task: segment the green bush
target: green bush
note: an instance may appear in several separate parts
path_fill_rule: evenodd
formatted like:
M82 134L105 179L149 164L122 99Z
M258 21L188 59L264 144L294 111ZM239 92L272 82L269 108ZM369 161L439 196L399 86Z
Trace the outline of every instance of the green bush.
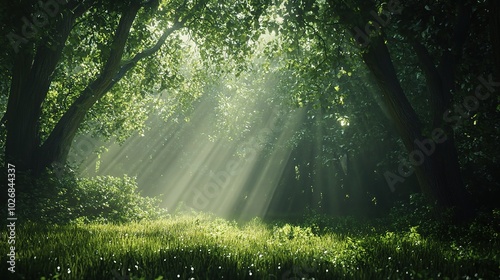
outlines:
M330 232L334 232L338 234L345 235L362 235L368 233L371 229L365 225L370 221L360 218L356 218L352 216L338 216L334 217L323 214L313 209L307 209L300 224L311 228L313 233L318 234L324 234Z
M473 221L461 224L458 224L453 221L453 214L452 210L440 211L426 200L422 194L415 194L410 196L408 201L398 203L392 208L388 219L386 219L385 223L391 231L402 233L410 231L414 231L423 236L443 241L460 240L477 240L477 244L487 245L493 240L497 240L500 232L500 211L497 209L492 210L480 211Z
M73 210L78 217L82 217L89 221L122 222L138 221L144 219L153 220L166 216L166 210L158 207L160 202L159 198L142 197L137 190L137 185L135 179L127 176L120 178L109 176L99 176L94 178L81 178L77 180L77 186L72 193L70 204L74 205Z
M63 224L67 223L96 222L121 223L144 220L153 220L168 216L166 209L159 207L160 199L140 196L135 179L127 176L121 178L109 176L99 176L92 178L78 178L70 172L56 174L49 171L42 175L39 179L30 182L27 175L25 182L28 187L25 191L19 194L18 203L19 214L30 220L41 222Z
M422 194L411 194L408 201L399 201L391 210L389 216L389 220L392 226L391 229L397 232L405 232L413 228L418 228L418 232L425 236L437 235L434 237L449 237L455 231L455 227L452 223L452 214L451 210L447 212L439 212L434 204L433 206Z
M21 219L37 222L55 224L53 223L64 224L70 222L71 219L75 218L69 206L67 192L77 187L76 178L72 172L64 172L63 176L57 174L50 169L35 178L31 173L18 173L16 177L16 213Z

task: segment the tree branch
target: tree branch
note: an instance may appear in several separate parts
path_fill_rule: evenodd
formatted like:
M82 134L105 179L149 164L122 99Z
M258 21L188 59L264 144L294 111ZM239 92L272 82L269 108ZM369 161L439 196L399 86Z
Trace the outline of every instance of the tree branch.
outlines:
M110 55L100 75L85 88L81 94L60 119L46 140L41 147L38 156L37 169L41 170L54 161L61 162L65 161L73 139L88 110L103 96L113 83L113 79L120 68L120 64L121 58L124 52L125 45L129 35L131 27L140 8L140 4L136 3L128 8L121 17L112 42Z
M105 92L109 91L113 86L125 76L127 72L131 69L141 60L152 55L158 51L165 42L168 37L174 32L179 29L182 28L184 23L176 22L173 26L167 29L162 35L155 45L150 48L143 51L137 54L131 59L124 62L117 73L114 77L111 82L105 90Z

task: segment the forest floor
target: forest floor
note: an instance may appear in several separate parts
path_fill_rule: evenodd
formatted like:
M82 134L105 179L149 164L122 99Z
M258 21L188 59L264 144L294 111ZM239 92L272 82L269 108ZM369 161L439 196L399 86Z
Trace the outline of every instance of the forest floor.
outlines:
M392 230L388 227L358 222L348 217L327 222L311 219L301 224L281 222L267 222L257 219L241 224L204 214L191 215L175 215L168 219L116 225L108 224L75 224L62 226L27 223L16 227L15 260L15 273L9 273L9 263L2 260L2 279L263 279L500 279L500 237L498 232L482 229L477 230L471 225L454 234L458 238L448 237L448 233L424 234L420 226L412 226L406 229ZM9 252L10 245L2 241L0 248L3 252Z

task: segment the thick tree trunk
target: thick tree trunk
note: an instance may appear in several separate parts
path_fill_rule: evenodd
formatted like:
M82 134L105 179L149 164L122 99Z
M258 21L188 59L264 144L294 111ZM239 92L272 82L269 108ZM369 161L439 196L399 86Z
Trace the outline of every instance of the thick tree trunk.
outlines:
M423 137L419 118L409 103L399 82L389 52L382 36L373 37L363 56L364 60L370 71L374 75L380 89L383 102L387 108L390 116L410 156L415 155L414 151L422 151L420 143L428 142L429 138ZM460 172L454 144L452 134L447 134L447 140L441 143L435 143L435 150L427 154L422 152L425 156L420 164L414 164L414 169L423 193L436 200L438 204L444 208L449 207L456 207L460 216L465 216L469 207L466 192L460 177ZM443 127L435 127L441 129Z
M379 88L383 105L400 136L410 157L414 159L413 166L422 192L443 207L454 207L458 208L457 216L467 216L467 212L471 210L467 198L468 196L461 178L457 154L452 131L448 124L443 123L443 114L448 108L451 98L451 91L454 86L454 71L461 54L464 41L467 37L467 32L470 18L470 11L463 1L458 1L457 6L457 14L453 39L453 49L449 51L447 46L438 70L421 44L413 44L422 66L430 93L431 107L433 118L432 129L438 129L447 140L437 143L432 140L432 134L424 138L420 121L416 113L407 99L399 81L385 42L385 36L383 28L375 28L378 34L365 35L363 31L371 18L369 11L377 11L376 7L372 3L360 8L360 12L354 12L348 6L345 11L340 20L350 28L354 38L363 46L362 57L369 70L374 77ZM433 148L424 153L421 143L427 143L429 149L433 142ZM418 158L418 154L424 154L423 160Z
M409 153L419 148L414 141L423 139L420 121L416 113L406 97L400 84L388 50L382 37L379 36L372 39L368 48L363 54L363 60L374 77L380 89L381 99L387 110L391 119L403 141L404 145ZM432 166L423 166L417 169L416 171L423 193L432 193L433 180L430 177L425 175L427 169L432 170ZM430 161L427 161L427 165L430 165Z
M46 96L53 78L53 74L60 60L65 43L72 29L76 19L82 15L91 6L93 1L89 1L84 4L73 2L63 5L57 6L56 11L60 11L54 19L54 23L42 27L49 29L49 35L39 40L38 44L25 40L23 44L19 44L16 48L18 52L14 61L9 98L5 116L7 131L5 155L8 162L14 163L19 171L33 170L36 166L36 155L39 151L40 141L40 121L42 110L42 104ZM17 31L25 35L26 22ZM20 19L27 14L16 14ZM36 37L38 29L34 31ZM17 10L12 10L15 15Z
M140 2L129 6L122 16L115 32L108 59L98 77L85 88L77 99L64 114L43 144L40 143L39 129L40 129L38 121L41 116L41 105L47 94L52 78L52 74L59 61L62 53L62 49L71 29L75 19L82 15L90 6L92 1L85 5L78 5L72 8L71 16L65 16L61 22L54 30L53 34L59 34L55 50L40 45L34 59L29 56L29 52L19 55L13 73L11 92L6 117L8 129L6 154L9 162L15 163L19 170L30 170L37 174L54 163L64 165L73 140L89 109L132 69L139 61L156 53L173 32L183 27L186 22L191 17L187 16L180 20L176 18L173 26L164 32L155 45L137 54L131 60L121 61L130 30L138 11L141 7Z
M439 191L439 195L443 201L449 195L450 206L456 206L460 212L456 215L464 218L468 218L473 206L464 185L460 172L460 168L458 160L458 153L456 148L453 129L450 123L446 122L444 117L446 111L450 109L452 98L452 93L456 91L456 70L459 63L461 61L464 45L468 36L471 17L471 10L462 0L456 3L457 11L456 21L454 25L454 31L451 37L451 48L445 49L437 67L431 57L424 45L414 38L409 39L418 58L420 63L420 67L425 75L432 112L432 129L438 128L443 130L447 136L447 140L436 147L436 151L431 156L435 162L434 171L438 176L442 176L442 181Z
M41 116L42 104L47 94L52 79L52 75L57 65L62 54L62 50L74 22L74 15L68 13L56 25L57 32L50 48L44 45L38 46L35 55L32 55L33 44L27 43L21 50L17 56L14 65L6 116L7 135L5 152L7 160L15 164L19 170L29 170L33 168L34 156L37 152L40 143L39 126L39 120Z

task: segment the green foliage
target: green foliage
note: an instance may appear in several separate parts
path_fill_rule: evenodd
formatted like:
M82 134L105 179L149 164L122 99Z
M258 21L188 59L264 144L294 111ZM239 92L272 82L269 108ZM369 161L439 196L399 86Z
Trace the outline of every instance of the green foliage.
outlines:
M333 217L328 215L322 214L317 211L313 209L307 211L303 218L302 224L311 228L315 234L322 234L334 232L337 234L344 236L361 236L370 233L370 228L366 226L367 221L362 222L359 218L357 219L351 216L337 217Z
M127 176L120 178L109 176L100 176L93 178L76 178L72 173L66 173L62 176L47 172L37 180L33 181L22 180L20 185L29 186L29 192L19 192L18 206L19 214L24 218L37 222L53 224L100 222L111 223L122 223L134 221L159 219L167 216L166 209L159 207L160 199L141 196L137 189L135 179Z
M423 239L430 238L437 241L448 242L460 247L459 250L464 250L459 246L467 246L474 244L486 250L500 237L500 211L496 209L485 211L481 211L473 221L459 225L452 221L453 211L449 210L441 213L420 194L415 194L410 196L410 200L397 204L391 211L389 217L380 223L390 231L405 236L404 238L409 242L421 243Z
M440 212L421 194L412 194L407 201L401 201L395 204L389 215L393 230L406 231L415 228L422 234L426 236L436 234L442 237L452 235L453 227L451 221L452 214L451 210L447 212Z
M199 98L210 78L207 73L242 71L247 58L257 43L260 35L259 20L269 1L194 1L174 0L170 1L128 1L117 3L113 1L88 1L84 3L72 3L59 10L60 14L52 19L50 25L35 30L37 43L31 46L33 52L40 54L48 47L52 49L57 34L66 34L65 28L71 28L68 38L62 36L58 46L64 46L61 52L57 51L53 56L40 55L33 59L29 55L15 56L11 45L5 42L6 36L2 36L3 44L0 61L5 62L0 69L0 76L5 78L0 85L2 92L9 92L9 82L18 80L17 76L26 77L30 67L13 71L17 57L27 57L36 66L40 61L41 69L29 77L29 82L35 84L40 78L44 85L38 97L32 99L34 107L41 107L40 113L35 110L33 119L39 124L32 140L40 145L53 133L57 124L69 119L74 126L71 131L78 129L80 133L113 138L121 142L138 130L142 132L146 129L146 120L150 112L157 110L167 118L178 111L187 111L192 103ZM29 3L13 4L1 9L2 30L7 32L12 29L16 32L20 25L14 19L21 19L40 7L33 1ZM136 9L129 9L131 5L142 8L130 16L130 30L122 30L124 19L128 19L127 13ZM74 133L68 133L72 135L54 137L56 143L52 147L70 143L59 143L72 139ZM14 120L26 118L26 116L13 114L9 123L14 124ZM5 109L7 98L0 97L0 109ZM76 23L58 24L61 20L74 18ZM12 92L22 95L32 92L24 93L21 89L11 88ZM9 111L23 111L15 108L19 102L14 101ZM0 131L0 148L3 148L4 131ZM83 120L80 114L72 114L78 107L85 116ZM52 73L44 79L40 73ZM17 87L15 81L10 86Z
M110 176L100 176L93 178L82 178L77 180L77 187L73 190L68 190L72 198L69 205L75 205L74 210L77 217L84 217L85 221L124 222L137 221L145 219L152 220L160 218L165 216L166 210L159 208L160 199L141 196L137 189L135 179L125 175L123 178L119 178Z
M64 195L68 189L75 188L77 184L75 175L71 172L65 172L64 176L60 176L50 170L48 170L35 179L31 173L17 173L16 203L17 202L16 212L22 219L52 224L64 224L69 222L73 216L67 200L68 196Z
M278 240L283 241L294 239L298 240L299 239L306 240L314 236L314 235L310 227L305 227L305 228L298 226L293 226L289 224L286 224L282 227L277 227L274 229L274 233L276 237Z
M16 227L17 242L30 245L17 252L16 265L16 276L28 279L57 279L105 279L130 277L128 279L277 279L354 279L494 279L500 272L499 236L494 237L487 246L478 245L474 239L462 240L440 241L420 235L416 227L400 233L388 231L374 232L361 236L342 236L333 231L315 235L308 226L287 224L273 227L257 218L244 225L203 214L175 216L155 221L144 221L118 225L114 224L77 224L61 226L49 226L25 222ZM0 250L7 251L7 243L0 243ZM0 269L5 269L8 264L4 261Z

